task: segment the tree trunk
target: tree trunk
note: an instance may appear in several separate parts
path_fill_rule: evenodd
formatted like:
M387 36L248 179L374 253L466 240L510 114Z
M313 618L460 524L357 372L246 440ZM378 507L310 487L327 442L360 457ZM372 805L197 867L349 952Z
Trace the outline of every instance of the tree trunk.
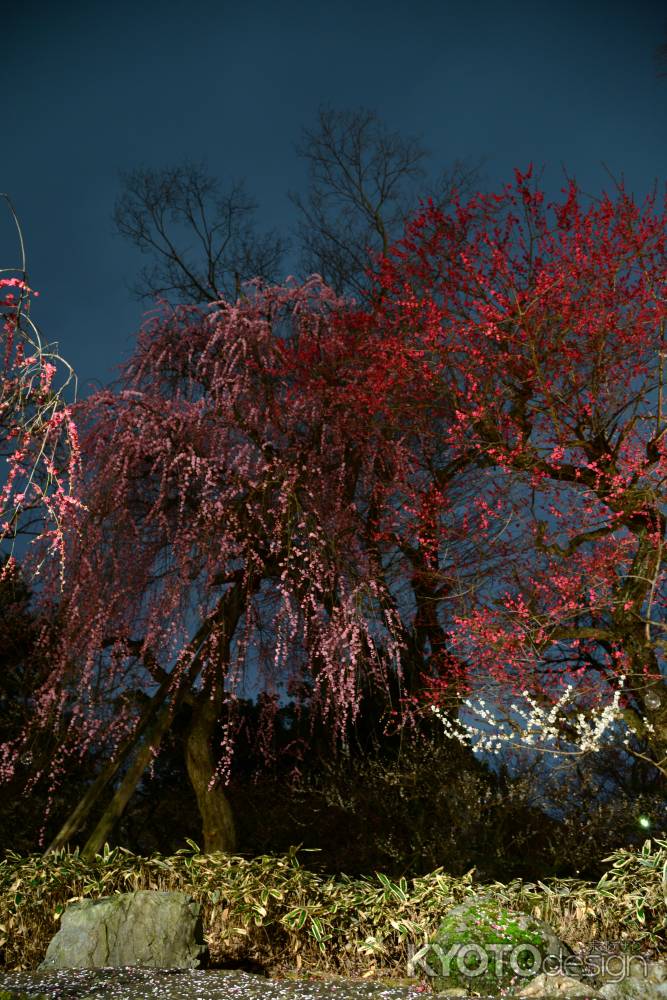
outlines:
M192 662L178 681L172 700L166 703L148 728L149 723L156 709L164 699L171 683L171 676L166 677L152 700L140 728L148 729L145 741L137 754L124 779L85 845L81 856L91 858L103 847L135 790L144 771L157 751L179 705L185 699L203 666L202 657L205 642L215 627L226 620L231 610L238 620L242 598L240 585L236 585L221 598L216 612L201 625L183 655L192 654ZM117 769L118 763L108 766L93 787L95 791L94 798L87 796L83 800L86 804L84 815L91 809L94 800ZM54 843L57 844L63 833L71 833L73 826L72 817L76 817L77 826L83 822L81 803L60 832ZM136 733L130 740L130 749L137 743Z
M215 777L215 762L211 748L211 744L222 703L222 689L212 694L205 688L192 700L192 720L186 740L185 757L188 774L195 793L202 822L204 846L204 852L211 853L216 851L231 853L236 849L236 835L231 806L222 789L217 785Z
M138 743L153 721L156 713L168 696L171 677L163 682L146 707L142 718L137 729L121 746L116 756L108 762L74 809L44 853L45 855L62 847L76 834L87 818L91 810L126 759Z
M158 750L163 737L170 725L178 703L184 695L180 691L173 702L165 705L152 726L123 780L86 843L81 853L83 858L92 859L109 839L117 822L134 792L145 770Z

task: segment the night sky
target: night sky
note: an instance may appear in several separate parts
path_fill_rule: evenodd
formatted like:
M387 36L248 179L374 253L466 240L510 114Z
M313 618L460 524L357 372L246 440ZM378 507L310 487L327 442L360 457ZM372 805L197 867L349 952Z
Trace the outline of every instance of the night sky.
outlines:
M134 299L128 289L147 260L115 233L111 215L121 188L119 173L139 167L164 168L190 160L204 163L225 189L238 178L258 203L257 230L273 228L294 236L297 216L287 190L305 195L307 165L294 151L304 128L315 129L321 104L340 110L371 109L391 129L420 141L432 154L426 166L434 176L457 160L483 163L483 187L491 190L512 179L513 167L544 169L544 187L554 197L564 182L563 167L592 195L612 186L608 172L625 178L626 188L642 199L656 181L663 187L667 162L667 74L667 62L655 53L667 39L667 4L649 0L589 2L401 2L236 2L85 2L46 0L8 4L2 4L1 86L4 108L0 186L13 199L27 244L29 281L41 293L32 314L46 342L55 342L79 375L79 397L115 377L115 366L128 357L147 305ZM9 216L4 208L0 222L1 267L17 266L19 249Z

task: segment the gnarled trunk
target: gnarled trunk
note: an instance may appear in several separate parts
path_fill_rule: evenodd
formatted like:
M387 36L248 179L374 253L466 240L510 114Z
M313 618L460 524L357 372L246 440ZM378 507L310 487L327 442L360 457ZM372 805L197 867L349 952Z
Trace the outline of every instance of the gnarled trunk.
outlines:
M202 822L204 850L207 854L216 851L231 853L236 849L236 835L231 806L223 790L217 783L215 772L216 767L211 745L222 704L222 691L218 690L213 694L205 688L191 700L192 708L192 719L186 739L185 758L189 778L195 793Z
M159 750L161 742L172 721L174 705L169 703L162 710L142 745L139 749L123 780L86 843L81 853L82 857L91 859L102 850L104 844L110 840L112 833L117 822L122 815L129 800L132 796L145 770Z
M123 761L138 747L135 758L83 849L82 856L91 858L100 851L110 836L149 763L157 752L179 706L183 701L192 699L191 689L203 666L202 658L206 641L216 627L222 626L228 659L230 638L243 611L243 602L246 592L241 580L221 597L216 612L203 622L183 654L184 658L191 654L192 661L176 684L169 701L169 690L172 678L168 674L164 678L159 689L148 704L138 729L125 743L114 760L109 762L65 823L45 854L62 846L80 828L104 790L114 777ZM209 718L210 713L208 709L194 728L199 733L199 727L216 725ZM201 736L195 736L192 748L200 745ZM203 769L195 763L195 774L200 775ZM256 591L260 587L261 579L253 584ZM199 750L192 760L199 760Z
M164 706L169 694L170 678L166 678L145 707L142 718L135 732L126 739L113 759L109 760L67 819L44 853L45 855L65 846L74 835L78 832L106 788L111 782L122 765L145 736L148 743L155 745L159 722L165 711ZM158 713L162 707L162 716Z

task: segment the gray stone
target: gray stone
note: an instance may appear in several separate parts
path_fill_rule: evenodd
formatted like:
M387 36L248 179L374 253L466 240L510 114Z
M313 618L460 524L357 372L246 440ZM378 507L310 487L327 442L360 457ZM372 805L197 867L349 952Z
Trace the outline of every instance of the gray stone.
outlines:
M536 977L515 995L523 1000L546 1000L546 998L560 998L560 1000L574 1000L578 998L589 1000L599 998L603 995L596 991L590 984L586 984L572 977L563 974L551 975L543 973Z
M61 916L60 929L50 942L40 970L71 968L98 968L132 966L154 968L195 969L201 967L206 951L198 903L185 893L141 890L131 893L119 894L97 900L84 900L70 905Z
M630 959L628 970L629 974L615 981L607 981L600 989L601 995L607 1000L667 1000L667 962L662 961L641 963L636 957Z

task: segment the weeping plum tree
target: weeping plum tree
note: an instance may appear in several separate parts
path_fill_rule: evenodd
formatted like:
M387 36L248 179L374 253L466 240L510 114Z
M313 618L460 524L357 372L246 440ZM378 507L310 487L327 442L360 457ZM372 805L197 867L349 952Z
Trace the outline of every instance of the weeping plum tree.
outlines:
M90 855L103 845L166 733L180 704L190 704L191 721L185 747L186 766L199 804L206 850L231 850L235 826L223 788L232 753L239 694L244 681L264 691L269 708L284 694L307 706L311 723L321 720L344 742L366 696L394 710L423 684L424 676L463 669L447 653L447 621L462 591L469 593L497 556L482 553L458 526L461 507L472 507L466 527L474 529L485 508L466 499L478 489L474 476L462 475L466 460L424 436L423 426L447 419L425 395L410 428L396 421L390 392L368 382L367 369L379 352L377 325L338 298L316 277L300 287L251 287L243 299L208 312L197 307L164 308L146 325L118 386L93 395L77 408L85 470L82 508L67 537L69 574L59 603L63 631L49 680L40 691L35 721L67 711L70 724L52 768L57 777L67 759L98 743L109 759L49 847L61 846L75 834L110 784L117 785L84 849ZM220 747L212 741L221 723L226 734ZM265 716L263 737L270 733L271 717ZM45 597L56 577L45 579Z
M362 690L386 689L392 676L399 695L404 676L418 673L414 656L442 640L442 630L429 611L402 608L390 582L390 547L407 546L412 562L421 566L421 543L405 512L396 515L403 529L381 524L380 511L405 488L406 470L414 466L398 434L365 385L364 368L375 352L373 324L361 322L316 278L300 287L256 289L241 301L206 314L198 307L164 308L145 326L117 389L101 391L76 407L85 467L82 506L65 539L69 571L58 603L62 628L48 681L37 694L35 720L69 719L52 771L56 779L68 758L96 743L108 752L108 761L51 846L58 846L73 836L112 781L117 786L84 850L99 850L156 753L180 703L190 703L192 719L186 743L186 764L201 812L206 850L233 848L233 819L222 787L232 748L237 697L244 677L276 698L286 692L307 701L311 717L324 717L341 737L357 713ZM228 731L221 747L213 747L214 727L222 720ZM56 582L54 571L44 579L43 597L46 601ZM419 605L423 585L415 578L411 583ZM443 483L458 466L442 469Z
M290 195L304 222L299 228L302 274L319 273L338 294L365 292L373 286L368 273L376 269L375 251L382 251L397 234L416 199L416 190L428 180L420 164L427 154L417 142L390 132L371 110L343 112L320 108L316 130L305 131L297 153L307 161L310 176L306 200ZM199 168L186 164L179 168L156 171L138 170L124 177L124 191L115 209L117 231L151 258L154 270L144 272L138 291L144 296L160 292L181 303L218 302L223 296L239 298L241 279L254 275L271 281L286 246L275 234L260 242L249 224L255 207L242 196L239 185L220 200L216 181ZM394 491L392 505L403 517L386 519L381 541L366 529L366 543L383 577L386 599L401 622L403 686L418 688L421 676L434 670L447 638L441 619L445 608L453 608L453 595L479 571L478 560L469 558L475 542L458 539L457 554L451 538L443 555L446 579L435 579L432 552L425 563L425 550L413 530L418 513L401 504L400 491ZM462 494L461 461L451 464L446 449L440 445L424 454L414 453L412 474L433 483L435 493L448 492L451 510ZM477 171L457 163L430 187L437 204L447 204L454 189L468 190ZM384 695L375 705L367 690L363 702L363 718L357 715L356 732L361 742L381 738ZM378 514L378 491L364 508L367 523ZM419 448L419 431L412 421L412 446ZM183 234L192 236L193 255L183 244ZM385 474L378 463L373 474L381 479ZM400 439L406 428L393 435Z
M20 250L19 266L0 269L0 456L2 460L0 499L0 605L0 661L3 670L0 685L0 780L7 805L15 793L31 791L30 763L48 768L51 749L58 739L57 726L47 706L43 706L43 731L34 738L24 732L34 708L34 688L48 682L50 672L45 652L58 626L53 608L36 613L31 606L31 594L46 560L55 574L52 596L56 601L66 573L64 538L72 514L78 510L79 455L77 429L65 397L69 383L75 380L71 369L53 347L44 343L30 315L32 297L39 294L30 287L21 227L9 197L3 194L17 231ZM18 548L21 558L20 565L15 554ZM25 544L33 536L33 544Z
M49 345L43 344L37 328L30 318L31 295L39 295L28 284L26 257L21 227L9 197L2 193L16 226L20 247L20 267L0 269L0 306L2 354L2 368L0 374L0 453L8 465L0 493L0 543L11 543L9 557L3 564L3 574L13 575L17 569L13 554L14 543L18 535L38 534L62 554L63 525L70 510L78 505L76 497L79 462L77 430L65 398L65 390L74 378L71 368ZM68 375L58 384L58 374L65 367ZM39 573L39 564L31 563L31 573Z
M491 586L477 589L465 612L457 614L452 646L459 656L482 666L476 680L492 679L508 692L527 691L542 704L558 701L567 683L575 683L580 708L611 701L622 682L621 715L630 732L627 750L667 773L665 506L667 466L667 419L664 412L667 303L665 241L667 209L650 196L641 207L622 189L585 207L573 181L561 201L547 206L542 193L531 185L529 170L498 195L478 196L446 213L429 204L384 261L379 281L384 292L374 318L384 332L369 383L385 387L389 376L396 378L394 402L410 420L413 400L430 393L446 401L453 418L443 433L453 455L464 454L487 476L494 498L481 525L481 544L505 525L515 547L499 565ZM446 677L439 691L444 700L453 687Z

